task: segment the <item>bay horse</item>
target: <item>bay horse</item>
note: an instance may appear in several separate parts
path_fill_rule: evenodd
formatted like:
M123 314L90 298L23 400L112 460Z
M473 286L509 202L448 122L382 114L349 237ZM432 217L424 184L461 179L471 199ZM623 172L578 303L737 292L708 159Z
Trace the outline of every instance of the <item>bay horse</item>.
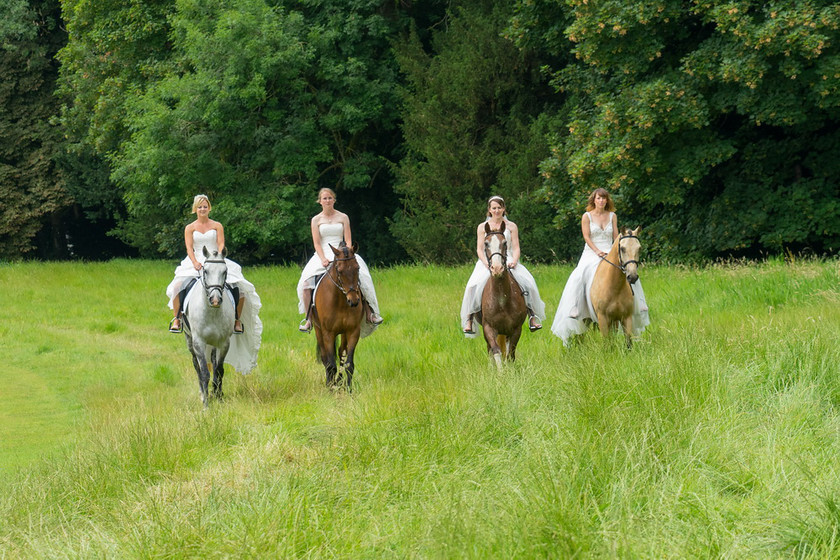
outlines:
M352 392L352 379L354 371L354 352L361 335L361 326L364 312L359 283L359 266L353 247L349 247L342 241L337 249L329 245L334 254L334 259L328 266L315 291L313 307L311 313L320 359L325 368L327 386L332 387L340 384L345 375L348 392ZM336 340L340 335L341 341L338 350L338 365L336 353ZM343 367L344 372L339 371L339 366Z
M205 246L203 252L205 259L198 281L201 286L203 294L196 285L184 303L183 315L184 319L184 330L187 346L192 356L194 366L198 377L202 403L206 409L209 401L208 388L210 374L209 367L212 366L213 382L213 396L222 399L222 383L224 372L224 361L230 346L230 340L234 329L235 309L232 295L226 284L227 266L225 262L226 250L209 252Z
M489 223L485 223L485 234L484 249L490 271L490 276L482 292L481 309L483 332L488 351L495 361L497 368L501 369L503 360L515 361L515 350L521 335L522 326L528 314L525 299L521 288L510 272L507 265L507 241L505 237L505 223L503 220L498 230L492 230Z
M607 256L603 257L597 268L591 285L590 296L600 329L605 341L613 325L622 324L627 348L631 348L632 344L633 315L635 308L633 285L638 279L638 261L641 246L638 237L641 227L634 230L621 228L619 237L615 240Z

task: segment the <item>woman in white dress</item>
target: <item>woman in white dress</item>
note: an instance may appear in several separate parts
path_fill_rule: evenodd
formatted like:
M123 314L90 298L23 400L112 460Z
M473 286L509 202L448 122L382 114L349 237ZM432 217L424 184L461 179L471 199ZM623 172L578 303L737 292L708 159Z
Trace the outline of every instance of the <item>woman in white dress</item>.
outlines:
M597 316L591 302L590 291L595 272L603 257L607 255L619 233L615 211L615 206L608 191L600 187L591 193L588 199L587 208L581 219L581 228L585 246L577 266L567 280L551 329L554 334L562 339L566 347L572 336L585 333L591 322L597 322ZM648 308L641 282L637 280L633 286L635 305L633 320L633 335L639 335L649 323Z
M541 298L534 278L524 265L520 263L520 245L517 225L507 218L504 199L499 196L493 196L488 200L487 219L478 225L476 251L478 260L469 279L464 293L460 315L462 329L467 338L477 337L475 323L480 321L481 299L484 288L490 277L489 264L484 250L485 224L489 224L492 230L500 230L501 222L505 223L505 235L508 251L506 260L510 273L522 289L529 315L529 329L533 332L542 328L541 320L545 318L545 305Z
M199 194L194 197L192 212L197 215L197 219L186 226L184 234L187 255L175 270L175 276L166 291L173 314L169 327L170 332L178 333L183 331L181 321L182 303L182 290L186 284L199 276L204 260L203 248L206 247L210 252L217 251L222 252L225 247L224 229L222 224L209 218L211 206L207 195ZM238 263L225 258L227 269L227 283L234 289L235 311L234 333L239 336L233 337L230 348L225 361L241 373L249 373L256 365L257 354L261 343L262 324L258 315L261 306L261 302L253 284L245 279Z
M329 245L337 248L343 240L347 246L352 246L352 235L348 216L334 208L336 196L332 189L322 188L319 192L317 202L322 206L322 211L311 219L311 232L315 253L303 269L297 288L300 313L305 315L299 326L300 332L309 333L312 327L309 312L317 277L326 273L326 268L335 257ZM358 252L355 257L359 265L359 283L365 309L365 321L362 325L361 336L364 337L372 333L384 320L379 313L379 307L369 268Z

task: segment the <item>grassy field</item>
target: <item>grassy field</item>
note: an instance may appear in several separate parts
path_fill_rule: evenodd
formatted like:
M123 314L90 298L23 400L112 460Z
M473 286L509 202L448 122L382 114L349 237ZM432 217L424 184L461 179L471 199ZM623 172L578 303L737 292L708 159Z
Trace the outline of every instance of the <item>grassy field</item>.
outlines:
M311 336L298 334L294 289L299 269L278 267L245 269L262 297L265 330L258 368L249 377L231 373L225 378L226 400L202 412L196 380L182 336L168 335L164 290L174 266L165 262L117 261L106 263L0 264L0 279L8 294L0 311L4 355L0 407L0 558L589 558L840 558L840 293L837 260L687 268L648 266L641 270L653 322L631 351L624 351L619 334L605 347L594 330L567 349L547 329L523 336L516 364L497 374L486 357L483 341L462 338L456 314L470 268L400 267L373 271L386 324L358 346L354 395L326 390ZM552 317L570 267L531 266Z

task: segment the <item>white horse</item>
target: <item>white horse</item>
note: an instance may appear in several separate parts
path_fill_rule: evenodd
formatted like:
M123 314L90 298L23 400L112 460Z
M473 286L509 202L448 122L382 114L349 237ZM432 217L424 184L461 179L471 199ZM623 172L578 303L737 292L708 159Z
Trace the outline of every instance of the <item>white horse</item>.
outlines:
M224 372L224 361L230 346L230 338L233 334L235 315L235 309L233 299L226 284L227 268L225 261L226 250L210 252L204 246L203 251L205 258L199 279L204 294L196 289L191 291L184 306L184 330L187 346L192 355L194 366L198 376L202 402L206 409L208 405L209 361L213 370L213 396L222 399L222 383Z

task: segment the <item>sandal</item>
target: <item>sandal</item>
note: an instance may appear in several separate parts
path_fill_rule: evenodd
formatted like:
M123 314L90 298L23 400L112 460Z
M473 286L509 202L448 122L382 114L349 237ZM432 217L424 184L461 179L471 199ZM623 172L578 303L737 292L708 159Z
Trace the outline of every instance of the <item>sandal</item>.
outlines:
M244 326L238 318L236 321L235 319L234 330L234 334L243 334L244 332ZM239 327L237 330L237 323Z
M182 325L179 317L173 317L169 324L169 333L183 333L183 325Z
M476 334L476 332L474 328L473 321L470 319L467 324L467 326L463 329L463 333L469 335Z
M299 331L303 333L310 333L312 328L311 323L309 319L305 319L300 323L299 327Z
M541 329L542 325L538 322L538 320L536 316L531 316L530 320L529 321L529 328L531 332L534 332Z
M380 315L373 313L372 313L369 318L369 322L374 325L376 326L381 325L384 321L384 320Z

